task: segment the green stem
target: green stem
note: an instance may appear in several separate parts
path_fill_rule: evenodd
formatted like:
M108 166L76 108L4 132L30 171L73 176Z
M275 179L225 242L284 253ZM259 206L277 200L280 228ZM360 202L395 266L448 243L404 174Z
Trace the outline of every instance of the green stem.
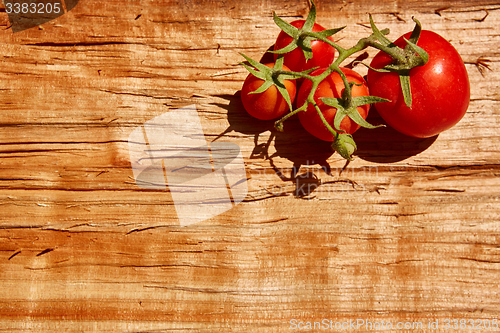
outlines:
M325 127L331 132L334 137L334 141L331 147L336 147L340 154L348 159L351 159L350 154L345 148L347 142L355 149L355 144L351 137L351 143L344 140L338 139L341 134L328 123L314 99L315 92L321 82L334 72L339 73L344 85L344 90L341 97L342 107L348 110L355 107L352 95L352 86L348 81L347 77L342 71L340 65L348 58L354 54L360 52L368 47L372 47L386 53L393 58L396 64L404 64L408 62L405 52L391 43L383 36L389 34L389 28L379 31L372 22L373 33L368 37L360 39L356 45L348 49L343 48L329 39L314 32L303 31L301 37L310 37L324 42L336 49L339 54L333 63L322 73L317 76L312 76L305 73L290 72L281 70L274 73L277 75L291 75L297 78L303 78L311 81L312 85L311 89L305 103L296 109L290 112L275 123L276 128L282 131L283 122L298 113L308 109L309 104L313 105Z
M334 63L340 64L342 62L350 56L370 46L376 48L385 52L393 53L393 48L385 46L377 42L377 37L373 34L368 37L359 40L357 44L353 47L349 49L345 49L330 40L319 35L313 32L304 32L304 35L312 37L320 40L328 44L333 47L339 52L339 56ZM389 29L385 29L380 32L385 35L389 34Z
M340 46L329 39L319 36L313 32L304 32L304 36L309 36L320 40L335 48L340 53L337 58L324 72L317 76L313 76L305 74L297 75L311 81L312 85L311 90L304 104L297 109L289 113L275 123L281 129L283 122L299 112L307 110L307 104L313 104L326 128L337 138L338 134L326 120L323 115L319 110L319 108L314 100L314 95L320 82L321 82L333 72L337 72L343 80L344 86L344 93L342 97L344 97L346 103L345 107L348 108L352 106L352 98L351 87L345 75L340 68L340 64L352 55L370 46L386 52L394 53L394 49L383 45L377 42L377 38L374 33L368 37L362 39L353 47L349 49L345 49ZM385 35L389 33L389 29L385 29L380 32ZM288 74L291 72L283 71L278 71L279 74ZM399 57L399 54L395 56Z
M342 78L344 86L344 92L343 92L341 97L344 99L346 108L352 106L352 91L351 86L348 81L346 76L338 66L334 70L338 73L341 78Z
M308 102L306 101L303 106L299 108L288 113L280 119L279 120L275 122L275 126L280 132L282 129L283 123L291 117L298 113L306 110L307 108Z
M338 137L339 133L335 131L327 121L324 116L318 105L315 103L313 104L319 116L323 123L327 128L333 135L334 137L334 142Z

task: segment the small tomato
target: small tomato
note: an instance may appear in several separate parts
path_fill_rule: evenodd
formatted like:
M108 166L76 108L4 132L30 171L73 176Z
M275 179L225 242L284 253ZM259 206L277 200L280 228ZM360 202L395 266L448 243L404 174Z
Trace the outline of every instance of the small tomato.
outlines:
M328 67L333 62L335 55L335 48L320 40L313 40L311 43L311 49L314 57L306 62L303 50L299 47L292 51L284 55L284 64L293 71L299 72L316 67ZM283 31L281 31L278 36L274 48L275 51L285 47L292 42L292 37L291 37ZM290 23L293 26L299 29L303 27L305 20L297 20ZM315 23L312 30L314 32L322 31L326 29L320 25ZM276 60L278 55L274 53L274 59ZM328 37L329 40L333 41L332 37Z
M276 86L272 85L268 89L261 93L251 93L257 90L264 82L264 80L257 78L253 74L249 74L245 80L242 88L241 95L242 102L245 109L251 116L261 120L269 120L278 118L285 114L290 109L286 101L280 93ZM295 80L284 80L284 84L292 103L295 99L296 93L296 85ZM267 63L266 66L273 69L274 63ZM291 69L283 65L283 70L288 71Z
M337 98L341 98L344 88L344 84L342 78L337 72L332 72L327 78L320 82L314 95L314 99L327 122L333 127L336 111L337 109L323 103L320 98L324 97ZM326 141L334 142L334 136L323 123L318 113L313 105L309 104L307 110L298 113L300 121L304 128L310 133L320 139ZM342 72L346 75L348 82L354 82L352 89L352 97L369 96L369 90L363 77L353 70L346 68L341 68ZM312 88L312 82L306 79L301 86L297 98L297 104L299 107L304 104ZM340 129L349 134L354 133L360 126L347 116L341 121ZM362 118L366 120L369 110L369 105L358 106L357 109ZM324 72L325 67L312 71L311 75L316 76Z

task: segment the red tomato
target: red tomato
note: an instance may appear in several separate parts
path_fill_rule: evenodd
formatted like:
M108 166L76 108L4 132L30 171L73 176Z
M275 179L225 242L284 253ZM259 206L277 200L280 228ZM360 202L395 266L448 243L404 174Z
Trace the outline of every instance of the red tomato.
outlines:
M252 74L249 74L244 82L241 93L241 97L244 108L249 114L258 119L263 120L269 120L278 118L285 114L289 110L289 106L276 87L277 86L270 86L265 92L254 94L250 94L259 88L264 82L263 80L256 77ZM295 99L296 93L296 84L294 80L284 80L285 87L287 90L292 103ZM267 67L273 68L274 63L267 63ZM283 70L289 71L289 67L283 66Z
M319 98L326 97L340 98L344 89L344 84L342 79L338 73L334 72L319 84L314 96L314 99L321 111L324 117L333 129L333 123L337 109L323 103ZM333 134L325 126L315 108L310 104L306 111L298 113L300 121L303 126L307 131L321 140L333 142L334 138ZM352 97L369 96L369 90L364 79L356 72L347 68L341 68L342 72L346 75L348 82L353 82L360 85L354 85L352 88ZM312 84L310 80L305 80L298 93L297 101L298 108L304 104L312 88ZM354 133L360 126L347 116L341 121L340 129L350 134ZM356 109L365 120L369 111L369 105L364 105ZM313 71L311 75L316 76L324 72L325 68L321 68Z
M298 72L317 67L328 67L333 62L335 54L335 48L320 40L313 40L311 43L311 47L314 57L306 62L302 49L298 47L294 50L284 55L284 64L292 70ZM293 39L283 31L281 31L277 38L274 48L275 51L286 47ZM303 27L305 20L297 20L289 24L299 29ZM314 24L312 31L316 32L327 30L319 24ZM274 54L274 59L276 60L279 54ZM328 37L329 40L333 41L332 37Z
M434 136L453 126L461 120L468 108L470 96L470 89L468 75L464 63L455 48L447 41L436 33L424 30L421 34L417 44L429 54L429 61L423 66L413 68L410 72L411 91L413 100L411 109L405 105L399 78L397 73L381 73L369 70L367 80L372 95L388 99L391 102L378 103L374 105L381 116L391 127L404 134L415 137L424 138ZM379 52L371 63L371 67L379 69L392 62L392 58L383 52ZM393 43L402 48L407 45L403 38L409 39L411 33L407 33Z

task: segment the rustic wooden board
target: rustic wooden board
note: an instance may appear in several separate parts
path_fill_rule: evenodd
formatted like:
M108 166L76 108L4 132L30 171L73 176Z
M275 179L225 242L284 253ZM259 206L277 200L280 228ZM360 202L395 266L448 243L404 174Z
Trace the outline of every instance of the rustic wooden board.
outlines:
M345 162L301 129L295 119L286 124L285 133L275 133L271 123L255 121L245 114L237 96L246 75L239 52L259 60L279 32L272 20L272 11L290 21L308 14L306 1L168 1L82 0L71 12L41 26L12 34L6 14L1 13L0 122L0 330L8 332L156 332L187 331L212 332L293 332L292 320L307 322L321 321L422 322L440 320L438 331L445 331L445 319L500 319L500 178L499 123L500 103L500 4L496 1L318 1L318 22L327 27L349 26L339 34L339 43L348 47L367 34L368 13L372 13L379 27L390 27L392 38L412 29L412 16L453 43L466 62L471 82L471 102L467 115L457 126L433 139L411 140L387 128L356 133L360 149L357 159L345 168ZM189 105L197 106L207 139L237 143L241 147L247 170L249 194L239 206L208 221L180 228L169 192L142 189L134 183L126 141L133 128L162 113ZM488 59L490 68L481 74L476 63L479 58ZM292 178L292 168L309 177ZM381 120L372 112L372 121Z

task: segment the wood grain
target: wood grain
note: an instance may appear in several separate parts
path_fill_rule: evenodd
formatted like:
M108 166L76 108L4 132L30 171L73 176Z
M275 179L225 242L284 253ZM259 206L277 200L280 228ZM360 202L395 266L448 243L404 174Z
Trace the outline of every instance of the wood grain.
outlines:
M412 16L453 43L465 61L471 82L471 103L465 118L456 126L433 139L413 140L389 129L361 130L354 136L360 148L356 160L348 165L302 129L296 119L285 124L285 133L275 133L271 123L255 121L244 113L238 94L246 74L240 52L258 60L273 43L278 31L272 20L272 11L289 21L306 16L309 8L306 1L168 1L82 0L71 12L43 26L12 34L6 14L1 13L0 122L0 329L9 332L216 332L289 332L292 319L305 322L326 319L341 322L360 319L368 321L421 322L450 319L500 319L498 278L500 273L500 153L498 147L500 119L500 52L500 4L496 1L318 1L318 23L328 27L348 26L338 35L339 43L347 47L369 34L368 13L372 13L379 27L390 27L392 39L412 29ZM241 148L247 170L249 194L242 204L208 221L180 228L169 191L142 190L134 182L126 140L133 129L159 114L188 105L196 105L207 139L237 143ZM479 71L477 59L487 59L491 70ZM378 123L381 119L372 112L371 120ZM376 52L369 50L369 60Z

